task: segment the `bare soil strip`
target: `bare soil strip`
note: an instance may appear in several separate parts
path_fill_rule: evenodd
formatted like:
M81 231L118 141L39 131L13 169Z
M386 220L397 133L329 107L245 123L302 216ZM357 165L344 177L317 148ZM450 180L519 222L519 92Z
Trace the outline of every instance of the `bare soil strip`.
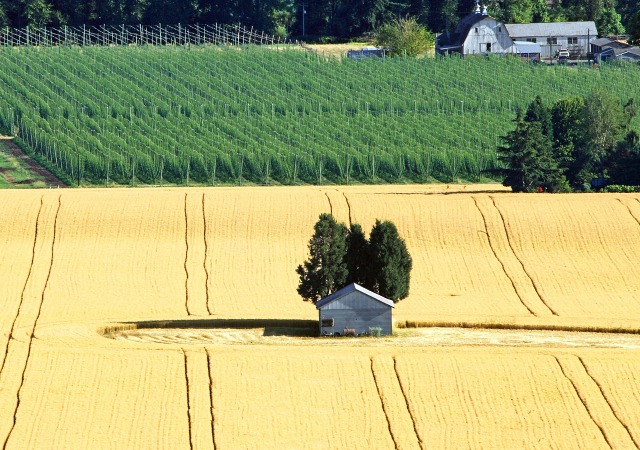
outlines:
M38 175L43 178L46 184L52 187L66 187L66 185L54 175L27 155L24 152L19 146L15 144L13 138L4 136L0 136L0 143L6 147L10 154L23 163L29 171ZM8 182L12 182L9 179Z

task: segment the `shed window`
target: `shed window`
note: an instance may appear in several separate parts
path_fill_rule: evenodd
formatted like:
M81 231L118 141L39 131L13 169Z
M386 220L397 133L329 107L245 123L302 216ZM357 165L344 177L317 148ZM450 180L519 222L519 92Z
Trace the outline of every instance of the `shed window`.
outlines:
M526 38L526 41L529 42L536 43L537 41L537 39L535 38Z
M576 37L568 37L568 44L578 44L578 38Z
M550 37L548 38L547 39L547 44L552 45L557 45L557 38L555 37Z
M332 318L323 318L321 322L321 326L324 327L333 327L334 325L334 319Z

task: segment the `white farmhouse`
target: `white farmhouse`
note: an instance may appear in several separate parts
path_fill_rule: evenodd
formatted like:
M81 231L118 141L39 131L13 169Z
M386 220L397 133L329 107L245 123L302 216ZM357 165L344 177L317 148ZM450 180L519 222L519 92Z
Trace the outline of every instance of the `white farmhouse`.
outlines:
M567 49L575 57L586 56L589 51L589 44L597 38L597 30L594 21L585 21L583 22L532 23L526 24L507 24L505 25L511 38L518 41L526 41L540 44L542 57L547 58L554 57L557 51L561 49Z

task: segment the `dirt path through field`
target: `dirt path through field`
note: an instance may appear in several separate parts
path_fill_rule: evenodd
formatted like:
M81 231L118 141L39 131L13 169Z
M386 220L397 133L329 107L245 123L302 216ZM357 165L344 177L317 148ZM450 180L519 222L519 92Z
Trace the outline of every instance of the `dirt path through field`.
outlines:
M319 338L279 335L271 335L263 329L143 329L120 331L109 336L115 340L141 343L179 345L251 345L255 344L297 346L342 346L351 347L374 346L423 347L439 346L496 346L519 347L610 348L640 349L640 335L623 333L602 333L580 332L523 330L448 328L428 328L401 332L399 336L383 338Z
M54 175L27 155L24 152L18 145L16 145L12 137L4 136L0 136L0 145L4 146L10 154L21 162L30 172L38 175L43 178L47 186L54 187L65 187L66 185ZM6 177L8 182L12 184L13 183L10 177Z

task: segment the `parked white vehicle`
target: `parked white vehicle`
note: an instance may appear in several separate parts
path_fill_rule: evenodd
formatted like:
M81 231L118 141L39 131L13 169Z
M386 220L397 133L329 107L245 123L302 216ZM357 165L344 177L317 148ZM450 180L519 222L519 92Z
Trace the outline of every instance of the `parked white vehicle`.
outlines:
M566 63L569 59L570 54L568 50L566 49L561 49L557 51L556 56L558 63Z

